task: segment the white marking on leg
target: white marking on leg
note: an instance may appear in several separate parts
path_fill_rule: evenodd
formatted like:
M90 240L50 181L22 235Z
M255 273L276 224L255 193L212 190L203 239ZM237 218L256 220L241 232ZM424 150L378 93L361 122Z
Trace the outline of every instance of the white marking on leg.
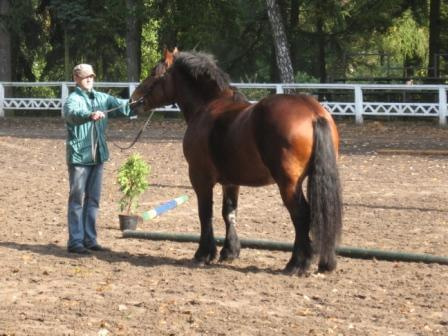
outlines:
M234 225L236 225L236 210L231 210L233 211L229 212L228 217L229 222L233 224Z

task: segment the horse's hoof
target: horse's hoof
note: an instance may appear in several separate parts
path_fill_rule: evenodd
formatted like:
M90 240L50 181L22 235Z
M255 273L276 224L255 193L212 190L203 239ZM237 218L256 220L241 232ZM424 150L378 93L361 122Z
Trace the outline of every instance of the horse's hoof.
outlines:
M193 259L193 262L198 266L202 266L209 265L214 259L214 257L212 256L201 256L195 255Z
M231 263L236 259L238 258L236 257L226 257L220 256L219 260L217 260L221 263Z
M293 276L297 275L299 277L307 277L310 275L308 270L305 270L297 267L297 268L290 269L286 269L286 267L281 273L287 276Z
M232 252L226 249L222 249L220 253L219 263L220 262L231 262L238 258L239 258L239 251Z
M202 258L194 257L191 262L192 262L193 265L197 267L203 267L211 264L213 260L209 258L205 257Z
M298 277L309 277L310 275L310 273L308 269L299 269L297 273Z
M282 273L285 275L297 275L295 274L299 273L299 267L295 265L289 264L283 269Z
M318 268L318 273L328 273L334 271L336 267L336 262L333 262L329 263L319 263Z
M210 255L206 254L204 255L197 253L194 255L194 259L198 264L202 264L207 265L211 263L216 257L216 254L212 255Z
M307 262L302 265L298 264L300 265L289 263L287 264L282 273L286 275L291 275L289 276L297 275L300 277L307 276L310 274L308 273L309 267L309 262Z
M198 268L201 268L206 266L206 262L202 260L198 260L194 258L190 262L191 266Z
M290 276L294 275L298 273L298 267L295 267L293 266L288 265L282 270L282 274Z

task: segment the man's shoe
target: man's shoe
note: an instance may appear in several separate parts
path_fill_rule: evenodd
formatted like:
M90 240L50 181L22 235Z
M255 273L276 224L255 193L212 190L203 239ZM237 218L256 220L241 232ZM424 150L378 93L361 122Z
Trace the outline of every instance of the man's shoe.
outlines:
M90 247L86 247L90 250L95 251L108 251L110 250L106 248L101 246L102 245L97 244Z
M81 254L87 255L85 254L90 254L89 250L87 249L83 246L74 246L76 247L72 247L68 248L68 252L72 253Z

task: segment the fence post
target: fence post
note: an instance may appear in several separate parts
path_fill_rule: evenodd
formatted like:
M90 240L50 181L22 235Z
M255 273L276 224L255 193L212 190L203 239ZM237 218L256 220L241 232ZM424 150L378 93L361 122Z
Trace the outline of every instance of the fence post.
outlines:
M61 88L61 117L65 117L64 116L63 106L68 96L69 90L68 92L68 87L66 83L62 83Z
M446 126L447 122L447 97L446 90L444 86L440 86L439 89L439 124L442 126Z
M5 116L4 113L4 89L3 84L0 83L0 118L3 118Z
M283 86L280 84L276 84L276 94L282 94L284 93Z
M131 97L134 91L135 91L136 85L133 83L129 83L128 89L129 91L129 97Z
M356 85L354 89L355 101L355 120L357 124L362 124L363 122L363 95L361 86L357 85Z

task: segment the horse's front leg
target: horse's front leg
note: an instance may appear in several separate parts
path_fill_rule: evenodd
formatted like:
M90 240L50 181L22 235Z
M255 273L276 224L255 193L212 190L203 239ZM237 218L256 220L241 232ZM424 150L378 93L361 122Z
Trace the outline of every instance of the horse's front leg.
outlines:
M241 245L235 229L236 224L237 208L239 192L239 186L231 185L223 185L223 194L222 215L225 222L226 228L226 235L223 248L221 249L220 256L220 261L231 261L239 257Z
M217 251L216 244L214 237L212 221L213 211L213 186L197 186L193 185L197 196L199 216L201 229L199 244L199 246L193 258L200 264L209 264L212 260L216 258Z

